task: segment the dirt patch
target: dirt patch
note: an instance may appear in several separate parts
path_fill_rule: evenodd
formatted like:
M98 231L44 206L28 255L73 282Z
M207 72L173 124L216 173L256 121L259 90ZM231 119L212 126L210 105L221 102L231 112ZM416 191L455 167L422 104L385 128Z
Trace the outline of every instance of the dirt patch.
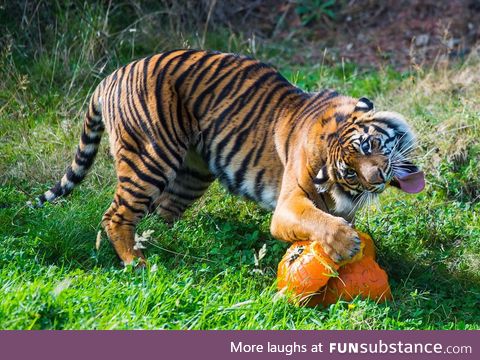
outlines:
M233 28L249 32L255 32L268 41L291 41L299 51L294 60L299 63L310 63L314 61L325 60L337 61L342 58L366 66L381 66L390 65L397 69L404 69L414 65L430 64L439 59L463 58L472 51L480 40L480 0L445 0L441 1L429 0L365 0L323 1L303 0L274 2L270 1L244 1L250 5L241 8L232 16L223 15L222 22L227 23ZM330 4L322 9L322 4ZM255 15L261 15L262 21Z
M341 21L334 27L330 29L317 29L318 39L324 38L333 43L339 57L351 60L362 65L382 65L389 64L396 68L401 68L426 63L431 63L437 59L447 57L461 58L468 54L474 46L480 39L480 1L466 1L462 0L442 1L426 0L394 1L374 1L362 0L352 2L341 10Z
M321 62L336 64L343 59L361 65L379 67L389 65L397 69L432 63L439 59L463 58L471 52L480 40L480 0L221 0L202 0L194 1L172 0L127 1L115 6L110 2L98 1L93 3L107 15L111 30L119 38L131 39L133 28L137 29L138 43L148 48L158 45L158 41L151 41L160 34L168 33L177 47L184 34L195 34L194 38L202 40L192 44L198 47L204 47L206 33L229 34L220 30L228 29L234 35L242 34L239 38L231 37L241 43L255 35L257 40L285 52L282 56L298 64L309 64ZM11 34L28 49L44 48L45 33L57 22L57 17L64 12L83 12L82 2L73 1L71 5L63 7L60 2L22 0L7 2L0 6L0 48ZM146 33L145 40L140 37Z

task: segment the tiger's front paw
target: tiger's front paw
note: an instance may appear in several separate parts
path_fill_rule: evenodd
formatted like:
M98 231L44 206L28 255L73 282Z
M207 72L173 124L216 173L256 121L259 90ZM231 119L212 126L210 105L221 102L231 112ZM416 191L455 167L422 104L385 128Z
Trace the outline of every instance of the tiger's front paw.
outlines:
M335 262L340 262L351 258L360 251L360 239L357 232L354 229L351 224L342 218L333 216L319 229L318 237L317 235L313 240L321 242L326 254L330 256Z

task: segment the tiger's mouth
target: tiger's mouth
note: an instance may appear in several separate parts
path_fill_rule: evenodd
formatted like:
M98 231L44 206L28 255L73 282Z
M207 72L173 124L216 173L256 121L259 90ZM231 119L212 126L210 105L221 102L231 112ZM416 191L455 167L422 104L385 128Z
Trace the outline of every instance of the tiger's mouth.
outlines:
M425 186L425 177L424 172L419 169L418 167L411 163L407 163L395 169L392 180L390 181L390 185L398 188L407 193L413 194L421 192Z

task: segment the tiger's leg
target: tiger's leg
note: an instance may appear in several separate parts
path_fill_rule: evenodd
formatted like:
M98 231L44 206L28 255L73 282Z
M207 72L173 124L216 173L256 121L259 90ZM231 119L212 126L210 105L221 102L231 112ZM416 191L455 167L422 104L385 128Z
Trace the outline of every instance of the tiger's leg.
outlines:
M290 157L296 160L285 167L280 193L272 219L270 229L273 236L278 239L291 242L303 240L317 241L321 243L324 250L332 259L338 262L353 257L360 249L360 239L354 228L343 218L330 214L327 204L321 199L307 171L295 171L294 165L298 165L297 170L306 168L306 160L300 155Z
M135 249L135 226L146 213L155 200L167 186L169 182L174 176L177 169L163 165L158 162L153 166L151 156L124 150L120 150L116 155L116 167L118 182L113 202L103 218L102 224L117 254L124 264L129 264L136 258L140 258L143 263L144 257L140 249Z
M154 202L152 208L168 223L172 223L181 217L186 209L196 200L200 198L206 191L215 178L209 170L206 164L194 150L190 150L187 155L184 163L177 172L175 180L170 183L165 190Z

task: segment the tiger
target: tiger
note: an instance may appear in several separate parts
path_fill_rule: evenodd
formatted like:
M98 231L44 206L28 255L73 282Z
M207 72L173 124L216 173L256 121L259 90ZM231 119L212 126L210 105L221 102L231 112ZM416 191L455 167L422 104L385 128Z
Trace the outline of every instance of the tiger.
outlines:
M70 193L84 178L94 162L103 132L107 129L110 152L114 160L117 180L113 201L103 216L101 224L123 265L135 262L145 264L145 256L135 243L135 227L147 213L156 213L168 223L178 220L188 207L203 195L216 178L229 191L257 203L262 207L273 211L270 227L272 237L287 242L306 240L319 241L327 254L336 261L347 260L360 251L360 241L353 224L355 214L363 204L366 197L376 198L389 184L409 192L416 192L423 188L423 174L410 159L415 140L414 133L402 115L387 111L376 111L372 102L366 98L355 99L330 89L314 92L307 92L292 84L272 66L247 56L204 50L183 49L164 52L134 61L118 69L102 80L91 95L75 157L59 182L37 199L39 206Z

